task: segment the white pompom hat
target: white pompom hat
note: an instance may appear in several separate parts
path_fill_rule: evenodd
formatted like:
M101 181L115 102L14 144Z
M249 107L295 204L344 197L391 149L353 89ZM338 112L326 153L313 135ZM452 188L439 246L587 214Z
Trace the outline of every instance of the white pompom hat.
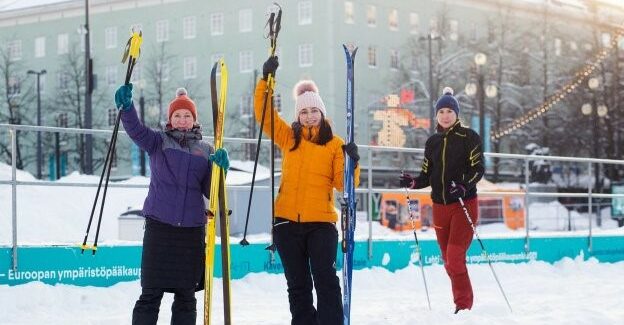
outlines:
M308 108L315 107L319 109L323 114L326 118L327 115L325 106L319 94L318 88L315 83L311 80L301 80L294 86L293 91L293 96L296 101L295 110L296 108L296 115L298 118L300 111L304 108Z

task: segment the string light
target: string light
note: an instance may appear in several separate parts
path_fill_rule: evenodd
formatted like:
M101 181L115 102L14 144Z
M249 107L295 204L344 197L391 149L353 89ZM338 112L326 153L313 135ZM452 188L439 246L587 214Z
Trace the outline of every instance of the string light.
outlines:
M624 34L624 28L619 28L609 44L608 49L603 49L594 56L594 60L586 65L576 73L574 79L563 86L552 95L547 98L545 102L533 108L523 115L510 122L506 127L494 130L490 134L491 140L495 141L502 137L510 134L514 131L524 126L538 117L546 113L555 106L569 94L570 94L580 85L597 69L612 50L618 46L619 40Z

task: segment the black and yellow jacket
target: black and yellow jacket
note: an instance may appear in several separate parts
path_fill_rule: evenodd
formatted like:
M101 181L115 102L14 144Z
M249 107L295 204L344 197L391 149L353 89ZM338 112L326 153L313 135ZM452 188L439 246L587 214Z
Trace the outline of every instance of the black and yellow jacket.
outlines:
M464 199L470 199L477 195L476 183L483 177L484 167L483 155L480 137L476 132L469 128L463 127L459 120L447 130L436 133L426 141L425 152L420 175L415 180L415 188L423 188L430 185L432 189L431 196L433 202L441 204L450 204L459 200L452 199L448 191L451 181L464 185L467 191Z

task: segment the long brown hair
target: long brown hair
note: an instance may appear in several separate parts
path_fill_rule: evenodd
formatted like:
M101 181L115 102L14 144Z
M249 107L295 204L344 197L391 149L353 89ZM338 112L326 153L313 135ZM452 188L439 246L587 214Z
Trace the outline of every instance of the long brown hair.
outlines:
M318 138L315 144L324 145L333 139L333 132L330 123L326 120L322 114L322 118L320 123L319 130ZM291 126L294 132L295 143L289 151L293 151L297 149L301 141L303 125L298 121L296 121L291 124Z

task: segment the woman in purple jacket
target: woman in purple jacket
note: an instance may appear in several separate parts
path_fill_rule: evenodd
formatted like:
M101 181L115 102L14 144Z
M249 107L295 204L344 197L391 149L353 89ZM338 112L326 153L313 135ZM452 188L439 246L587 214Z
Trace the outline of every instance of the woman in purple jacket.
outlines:
M202 141L201 128L197 123L197 109L184 88L179 88L176 92L176 98L169 104L167 125L165 131L156 131L144 126L139 119L132 100L132 84L120 86L115 95L116 106L121 112L121 120L126 131L132 140L149 155L151 174L149 189L142 211L145 218L145 228L141 267L141 280L142 292L134 307L132 325L156 324L160 305L164 292L174 293L171 324L195 324L197 315L195 293L203 288L205 232L206 217L204 196L209 198L212 162L225 169L229 169L229 159L226 149L214 150L206 141Z

